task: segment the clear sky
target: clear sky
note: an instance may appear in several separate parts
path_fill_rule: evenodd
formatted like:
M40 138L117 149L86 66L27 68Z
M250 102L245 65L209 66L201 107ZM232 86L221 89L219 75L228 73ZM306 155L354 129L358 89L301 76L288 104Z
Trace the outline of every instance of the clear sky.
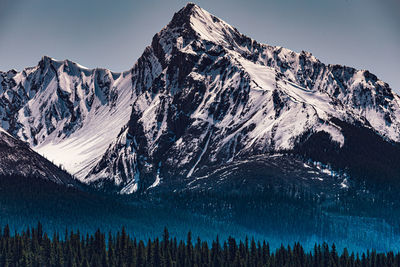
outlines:
M67 0L0 0L0 70L6 71L12 68L20 70L28 66L34 66L44 54L59 59L69 59L88 67L104 67L116 71L128 70L142 53L145 47L150 44L152 36L170 21L174 13L185 5L187 1L171 0L119 0ZM241 32L263 43L282 46L296 51L307 50L325 63L348 65L360 69L367 69L389 84L395 91L400 92L400 0L206 0L198 0L193 2L235 27Z

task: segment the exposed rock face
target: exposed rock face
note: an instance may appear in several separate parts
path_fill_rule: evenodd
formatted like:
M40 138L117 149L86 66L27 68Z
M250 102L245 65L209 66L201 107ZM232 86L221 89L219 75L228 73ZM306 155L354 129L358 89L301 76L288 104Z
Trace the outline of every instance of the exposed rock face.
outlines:
M79 183L63 170L61 170L49 161L38 154L29 148L29 145L15 138L5 131L4 129L0 128L0 176L14 176L21 177L38 178L60 184L70 186L75 186Z
M400 141L400 98L383 82L371 73L337 65L325 65L307 52L297 53L284 48L261 44L240 33L234 28L194 4L189 4L173 16L171 22L158 33L130 71L118 74L105 70L88 70L68 61L62 62L44 58L37 67L27 69L19 73L13 71L1 73L0 108L3 127L31 144L34 149L49 156L64 152L74 157L61 157L60 162L83 181L99 184L109 180L118 185L122 193L132 193L139 189L148 190L177 179L187 182L195 180L197 171L224 165L253 156L289 151L321 159L320 155L311 152L308 140L317 134L325 136L327 141L317 143L322 150L326 147L337 152L322 160L327 163L335 163L347 146L350 126L360 127L377 137L378 142L389 142L397 145Z

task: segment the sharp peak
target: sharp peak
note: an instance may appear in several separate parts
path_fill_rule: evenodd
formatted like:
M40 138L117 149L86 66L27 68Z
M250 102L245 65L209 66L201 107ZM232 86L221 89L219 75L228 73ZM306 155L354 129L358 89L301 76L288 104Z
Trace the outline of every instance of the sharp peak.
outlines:
M157 34L159 35L166 31L178 29L179 32L190 38L196 38L196 36L209 41L213 41L217 43L226 42L221 39L232 39L234 34L237 38L242 35L233 27L228 23L212 14L206 10L193 3L189 3L173 15L172 19L167 26L166 26Z
M210 16L217 21L220 21L220 19L213 15L209 12L196 4L191 2L189 2L182 8L177 12L174 15L170 23L170 24L174 25L181 26L190 20L190 19L195 17L200 19L205 18Z
M43 55L41 59L38 64L40 66L46 66L51 64L64 65L74 66L80 69L83 69L88 70L90 69L77 63L68 59L60 60L54 58L46 55Z
M45 55L41 58L40 62L44 62L46 63L51 62L64 63L71 63L76 64L76 63L70 60L66 59L62 60L56 59L52 57Z
M45 55L43 55L38 64L41 66L46 66L50 64L59 63L57 64L62 64L63 62L62 60L58 60L49 56Z
M191 11L195 9L203 9L196 4L192 2L188 2L179 12L178 10L178 13L182 11L182 12L184 11L188 12L186 11Z
M200 9L198 6L193 3L189 3L184 7L182 8L177 12L173 15L172 19L169 24L171 26L182 26L186 24L190 19L191 16L193 16L195 10L199 8Z

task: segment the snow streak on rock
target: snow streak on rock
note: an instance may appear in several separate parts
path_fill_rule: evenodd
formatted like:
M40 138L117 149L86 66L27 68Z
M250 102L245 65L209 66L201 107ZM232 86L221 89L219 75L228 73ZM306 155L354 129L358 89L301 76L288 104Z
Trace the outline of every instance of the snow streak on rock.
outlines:
M383 82L369 72L338 65L325 65L307 52L297 53L284 48L261 44L240 33L233 27L194 4L189 4L173 16L172 21L157 34L132 69L123 73L115 73L102 69L89 70L69 61L59 61L46 57L35 67L19 72L0 73L0 113L3 127L13 134L29 142L34 149L60 164L86 182L109 180L122 188L121 193L132 193L142 188L153 189L164 183L166 177L183 177L191 180L200 169L219 165L252 156L291 150L306 135L321 132L328 133L332 141L342 147L346 142L342 129L333 118L353 124L359 124L394 142L400 142L400 98Z

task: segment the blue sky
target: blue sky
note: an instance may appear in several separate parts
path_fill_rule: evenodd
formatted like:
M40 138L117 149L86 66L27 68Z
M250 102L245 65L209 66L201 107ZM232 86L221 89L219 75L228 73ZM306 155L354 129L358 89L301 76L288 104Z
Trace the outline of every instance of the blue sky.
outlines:
M46 55L59 59L69 59L88 67L104 67L116 71L122 71L130 68L150 42L153 35L169 22L175 12L188 2L175 0L120 1L92 0L0 0L0 70L6 71L12 68L20 70L28 66L36 65L42 56ZM261 42L273 45L280 45L296 51L307 50L325 63L348 65L360 69L367 69L389 84L399 93L400 87L400 1L395 0L232 0L201 0L193 2L229 23L243 33Z

